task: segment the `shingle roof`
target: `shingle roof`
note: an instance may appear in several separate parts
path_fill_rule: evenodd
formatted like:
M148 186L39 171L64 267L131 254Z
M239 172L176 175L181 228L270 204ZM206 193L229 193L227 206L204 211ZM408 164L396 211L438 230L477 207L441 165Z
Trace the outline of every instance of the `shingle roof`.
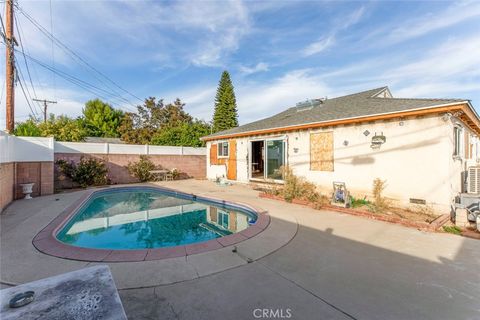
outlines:
M399 112L436 106L446 104L464 102L466 99L413 99L403 98L375 97L380 93L384 92L389 87L383 87L357 93L325 100L321 104L300 111L298 107L292 107L271 117L252 122L241 126L209 135L203 138L209 139L220 136L243 133L260 130L323 122L341 119L345 119Z

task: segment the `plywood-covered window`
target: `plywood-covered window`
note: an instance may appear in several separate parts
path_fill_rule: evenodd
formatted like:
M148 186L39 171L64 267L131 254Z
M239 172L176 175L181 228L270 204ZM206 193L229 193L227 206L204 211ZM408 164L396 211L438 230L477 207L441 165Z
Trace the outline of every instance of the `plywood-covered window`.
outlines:
M334 157L333 132L322 132L318 133L314 133L310 134L310 170L315 171L334 171Z
M472 157L472 150L471 137L469 133L467 132L465 132L464 137L465 155L465 159L471 159Z

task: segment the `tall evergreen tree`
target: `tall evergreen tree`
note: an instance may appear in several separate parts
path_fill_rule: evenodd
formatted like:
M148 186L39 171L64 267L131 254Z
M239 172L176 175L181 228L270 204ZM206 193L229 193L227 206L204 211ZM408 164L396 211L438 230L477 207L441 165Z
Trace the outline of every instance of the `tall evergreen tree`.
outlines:
M235 94L233 85L230 78L228 71L223 71L219 84L216 95L215 100L215 107L213 119L213 132L216 132L229 129L238 126L238 118Z

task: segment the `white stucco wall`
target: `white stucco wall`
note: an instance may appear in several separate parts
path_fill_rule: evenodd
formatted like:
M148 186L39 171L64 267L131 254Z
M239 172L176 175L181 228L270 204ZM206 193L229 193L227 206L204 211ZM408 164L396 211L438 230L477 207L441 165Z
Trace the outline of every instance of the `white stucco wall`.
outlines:
M314 183L325 193L331 193L332 181L341 181L346 183L349 190L357 197L370 196L373 180L377 177L388 182L385 195L402 203L408 204L410 198L425 199L427 203L439 210L448 212L452 199L461 189L461 172L466 168L466 160L452 158L454 145L452 120L438 116L374 122L360 124L290 132L280 135L268 135L269 137L278 136L285 136L287 140L287 163L298 176L302 176ZM334 131L334 172L327 172L310 170L310 132ZM249 141L258 137L237 138L237 182L249 182L248 162ZM210 166L207 160L207 177L213 180L219 173L225 175L225 166ZM376 150L371 148L371 139L375 132L386 136L386 143ZM370 135L364 136L364 130L370 131ZM207 155L211 144L207 143ZM468 163L475 163L474 158ZM349 142L345 146L344 141Z
M448 123L450 135L449 137L450 154L453 155L454 151L454 138L453 131L455 126L461 126L463 130L462 135L470 134L470 139L473 139L472 143L473 145L472 156L469 160L465 158L465 148L468 146L463 146L460 157L452 156L449 158L448 171L451 178L449 182L450 192L453 196L465 190L462 185L464 182L462 179L462 172L467 171L469 166L475 166L479 165L479 160L478 155L480 150L477 150L479 146L479 138L461 122L453 116ZM461 141L464 142L464 136L462 136Z
M210 160L210 154L211 142L207 142L206 146L207 150L207 171L206 169L207 175L207 179L211 180L215 180L218 178L226 178L226 165L222 164L223 165L211 165Z

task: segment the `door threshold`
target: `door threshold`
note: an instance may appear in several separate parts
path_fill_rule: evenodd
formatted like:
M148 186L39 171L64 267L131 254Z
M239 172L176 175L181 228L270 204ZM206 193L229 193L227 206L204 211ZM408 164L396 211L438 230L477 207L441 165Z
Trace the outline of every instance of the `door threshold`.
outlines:
M272 180L264 179L250 178L249 181L252 182L267 184L283 184L285 183L284 180Z

